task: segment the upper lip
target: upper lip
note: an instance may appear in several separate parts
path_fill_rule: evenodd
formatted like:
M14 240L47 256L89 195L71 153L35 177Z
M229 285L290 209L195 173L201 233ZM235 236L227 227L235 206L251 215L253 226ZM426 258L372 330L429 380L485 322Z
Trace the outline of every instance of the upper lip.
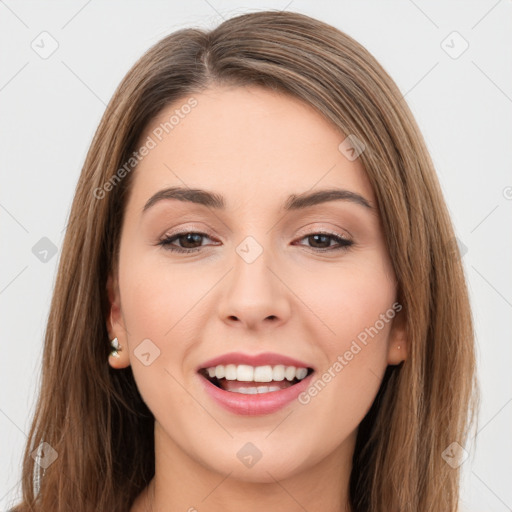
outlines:
M242 353L232 352L211 359L206 361L199 366L197 370L213 367L220 365L234 364L238 365L243 364L249 365L255 367L268 365L273 366L277 365L292 366L306 368L313 368L309 364L291 357L275 353L271 353L269 352L251 355Z

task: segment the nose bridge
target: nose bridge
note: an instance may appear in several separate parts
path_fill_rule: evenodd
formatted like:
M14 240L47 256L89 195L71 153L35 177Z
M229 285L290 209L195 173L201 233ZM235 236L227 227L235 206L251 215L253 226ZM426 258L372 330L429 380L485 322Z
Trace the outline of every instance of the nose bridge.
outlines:
M289 315L290 309L289 298L285 287L277 276L279 264L277 255L273 253L269 243L269 237L265 237L265 232L261 230L258 235L247 235L235 248L235 253L232 259L232 270L229 274L219 305L219 313L222 321L239 321L249 327L255 327L258 323L271 320L275 323L286 320ZM259 240L264 238L260 244Z

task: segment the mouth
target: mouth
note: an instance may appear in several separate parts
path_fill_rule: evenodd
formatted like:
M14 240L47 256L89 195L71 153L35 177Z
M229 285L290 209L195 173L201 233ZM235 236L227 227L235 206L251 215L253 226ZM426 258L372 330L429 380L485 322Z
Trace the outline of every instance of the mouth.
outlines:
M256 354L250 354L239 352L230 352L204 362L196 370L198 377L203 385L202 387L207 396L217 405L234 414L248 416L272 414L293 404L301 393L310 385L315 369L305 362L287 355L268 352Z
M307 367L302 367L279 365L252 366L243 364L237 365L233 364L212 366L205 368L201 368L198 373L216 387L227 392L245 395L253 395L270 394L290 388L298 384L314 372L313 368Z

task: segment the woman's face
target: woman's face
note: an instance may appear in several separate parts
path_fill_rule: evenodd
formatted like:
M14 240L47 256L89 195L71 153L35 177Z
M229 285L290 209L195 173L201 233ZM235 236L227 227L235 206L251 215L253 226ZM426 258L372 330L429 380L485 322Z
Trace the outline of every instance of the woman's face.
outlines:
M388 364L398 364L407 354L402 328L398 325L395 278L380 224L374 194L359 158L342 144L345 138L309 106L297 100L262 88L221 87L196 94L163 110L141 139L140 162L135 172L122 226L118 280L107 282L113 307L109 333L118 338L122 348L120 359L109 358L113 367L131 366L140 393L155 417L157 464L189 463L243 480L265 482L286 478L324 462L350 458L358 426L372 404ZM334 195L315 195L327 190L347 191Z

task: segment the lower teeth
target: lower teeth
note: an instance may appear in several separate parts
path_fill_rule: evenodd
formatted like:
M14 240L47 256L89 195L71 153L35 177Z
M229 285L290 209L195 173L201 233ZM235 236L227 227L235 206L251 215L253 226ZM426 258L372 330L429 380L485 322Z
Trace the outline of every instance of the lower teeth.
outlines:
M242 394L264 394L283 390L296 384L301 381L296 378L291 381L283 380L285 381L280 381L278 385L269 383L261 383L261 385L253 385L257 383L253 382L249 383L237 382L239 385L237 386L234 381L228 381L223 378L219 380L215 377L211 378L204 372L203 376L212 383L212 384L221 389L228 392L232 392ZM308 370L308 375L311 373ZM253 384L251 385L244 385L245 384Z
M258 387L253 387L247 388L241 387L237 389L230 390L230 392L234 392L244 394L259 394L277 391L283 389L278 386L260 386Z
M238 386L232 381L220 380L215 378L213 379L208 379L213 384L224 391L245 394L260 394L273 392L282 390L292 386L298 382L297 380L280 382L278 385L269 383L258 385L246 386L245 387L241 381Z

